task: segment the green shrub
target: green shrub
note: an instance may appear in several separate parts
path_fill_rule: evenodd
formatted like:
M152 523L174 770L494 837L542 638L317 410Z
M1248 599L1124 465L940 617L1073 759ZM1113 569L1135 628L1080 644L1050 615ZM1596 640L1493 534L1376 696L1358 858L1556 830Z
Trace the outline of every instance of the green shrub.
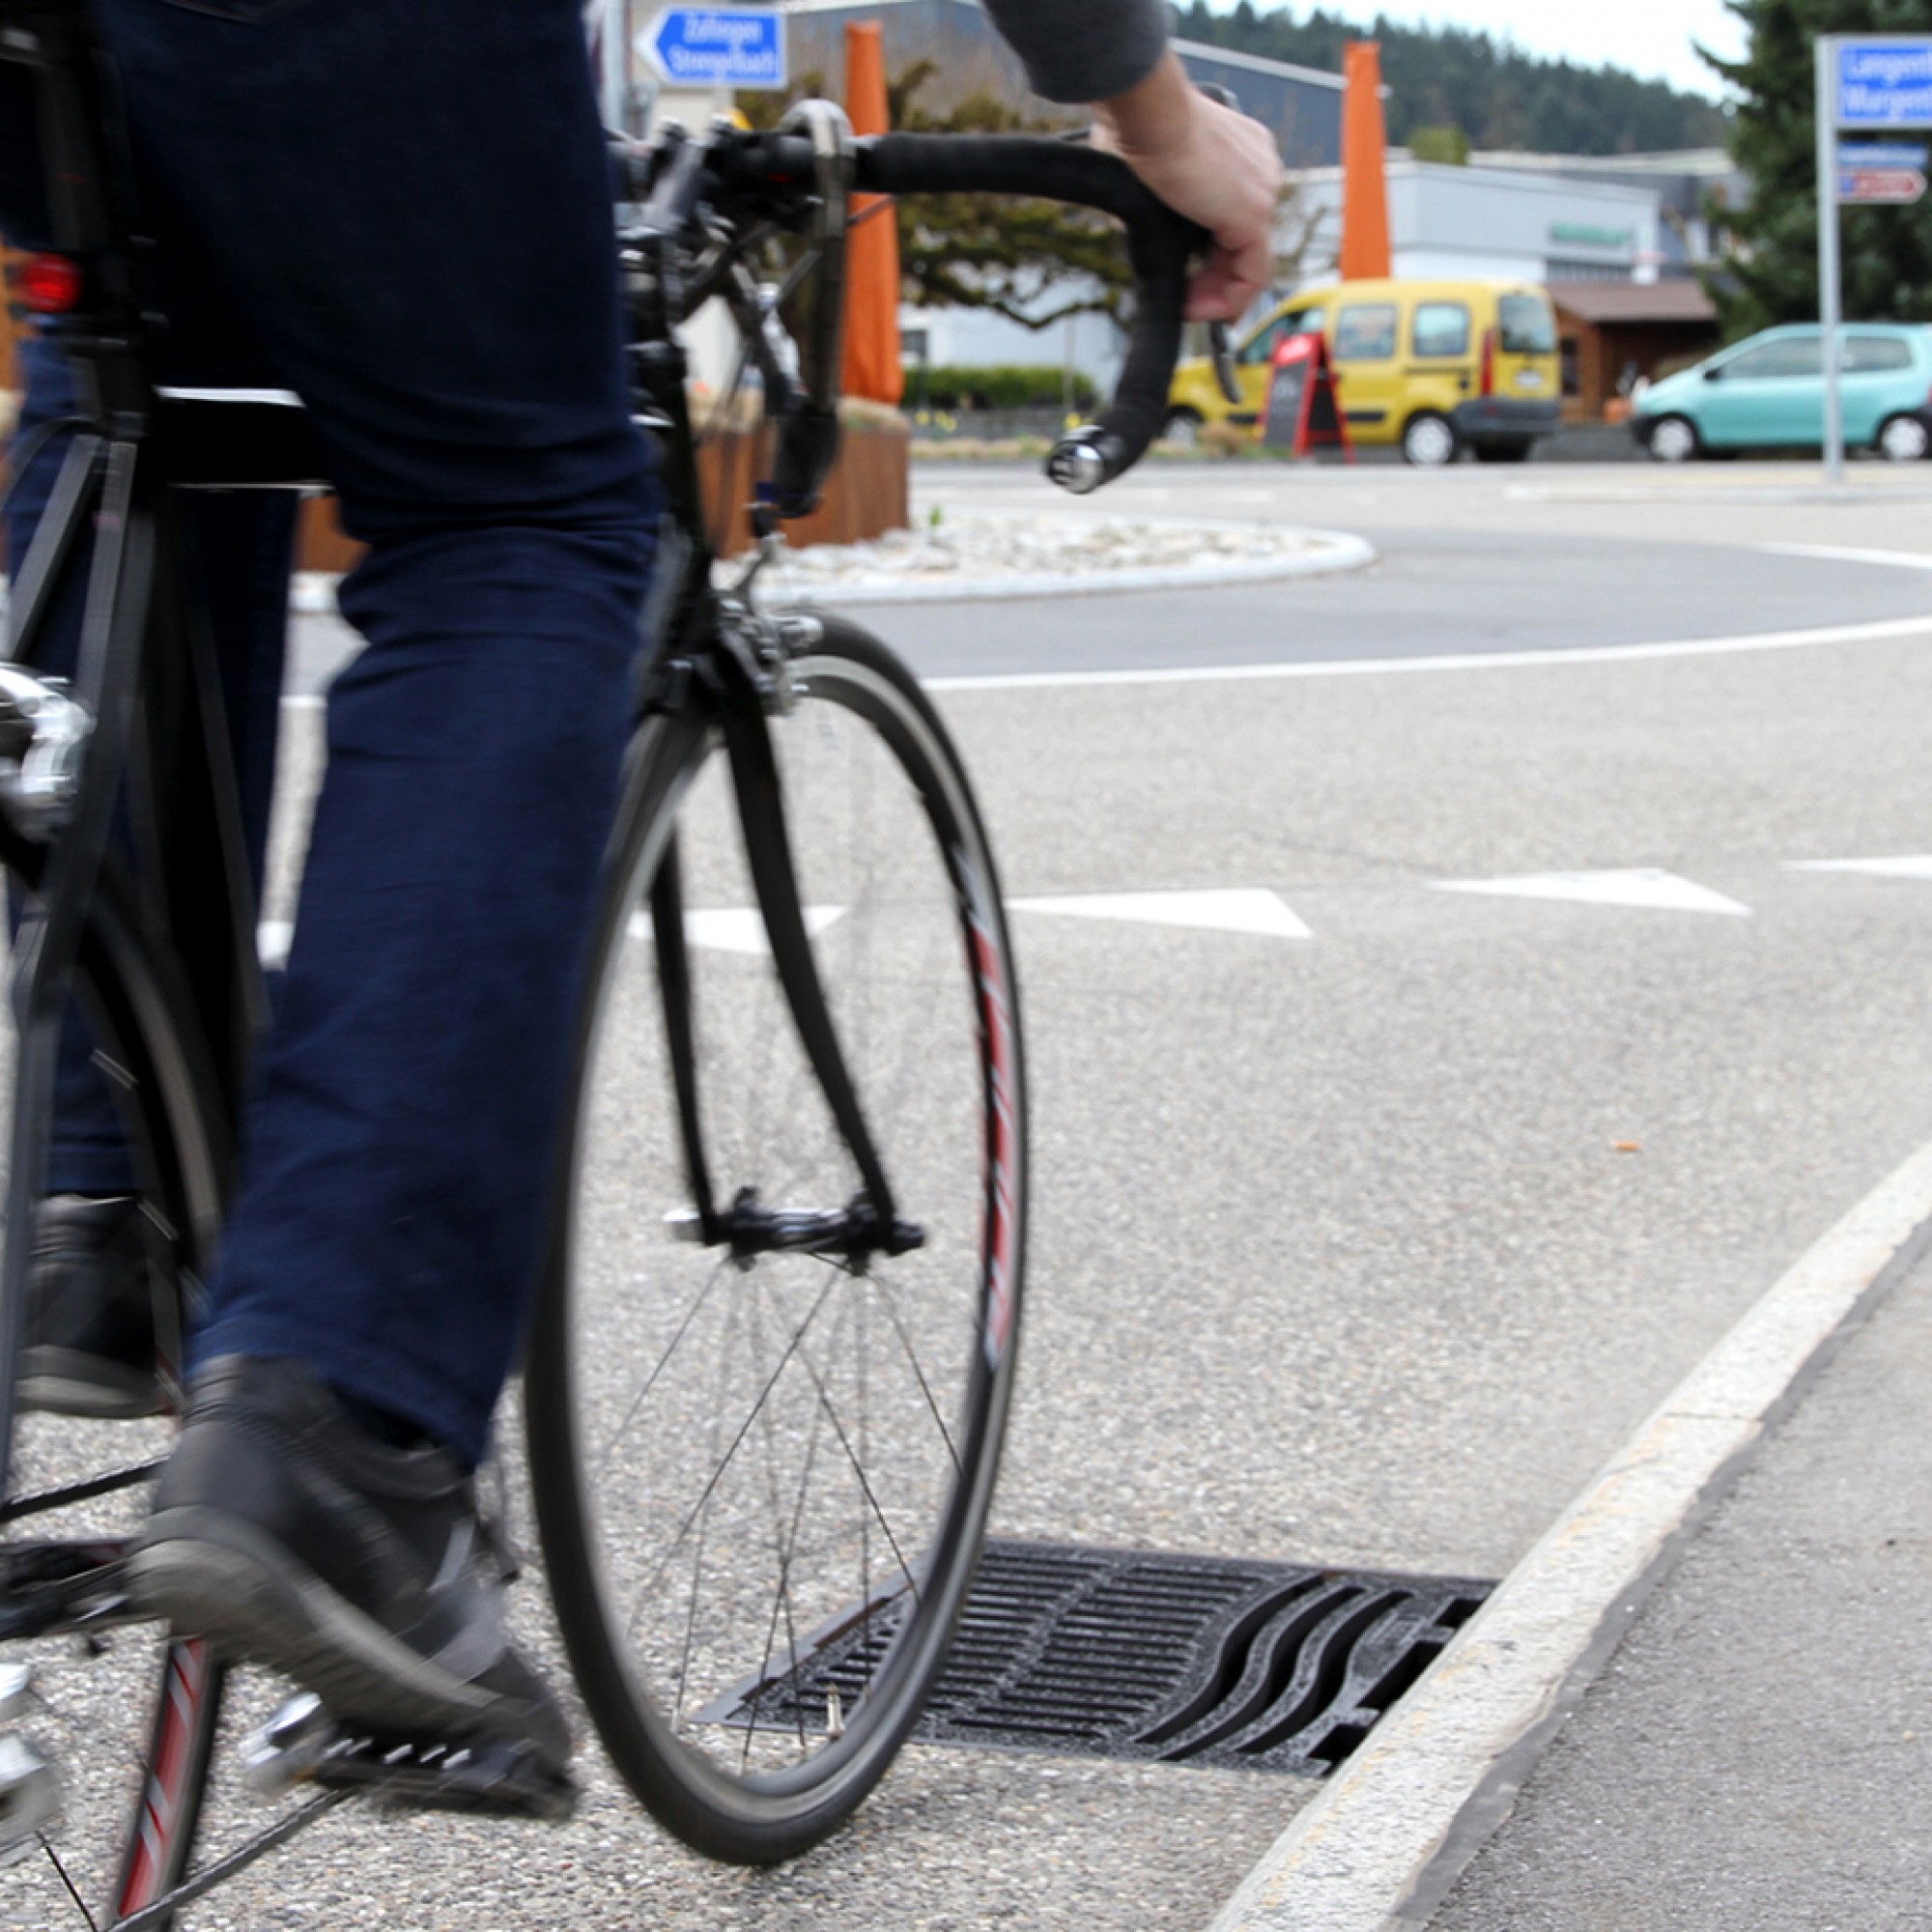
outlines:
M1062 407L1065 399L1065 376L1058 365L930 366L923 371L916 364L907 366L903 406L909 410L922 407L948 411ZM1075 373L1071 385L1073 407L1086 410L1097 402L1097 392L1091 379Z

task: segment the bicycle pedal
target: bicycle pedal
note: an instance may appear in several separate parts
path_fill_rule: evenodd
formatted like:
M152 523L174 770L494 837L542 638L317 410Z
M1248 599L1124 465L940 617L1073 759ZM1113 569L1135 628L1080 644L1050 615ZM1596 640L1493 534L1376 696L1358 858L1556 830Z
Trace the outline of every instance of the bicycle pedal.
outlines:
M275 1798L301 1784L362 1791L375 1803L402 1807L562 1822L574 1812L579 1790L567 1768L550 1763L530 1745L509 1740L425 1741L359 1735L338 1723L312 1695L289 1699L244 1747L244 1777L251 1790Z
M16 1733L0 1734L0 1866L11 1865L33 1851L43 1832L59 1818L62 1806L61 1782L55 1766Z

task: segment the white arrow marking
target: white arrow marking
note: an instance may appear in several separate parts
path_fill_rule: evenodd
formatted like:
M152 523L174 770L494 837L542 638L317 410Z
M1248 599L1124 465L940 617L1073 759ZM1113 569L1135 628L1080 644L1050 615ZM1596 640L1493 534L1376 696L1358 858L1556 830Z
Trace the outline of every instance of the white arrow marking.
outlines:
M1645 867L1580 872L1558 872L1475 880L1431 882L1435 890L1750 917L1750 907L1674 874L1656 868Z
M1311 939L1311 929L1272 892L1262 888L1085 895L1014 898L1008 901L1010 909L1084 918L1152 923L1188 928L1226 930L1285 939Z
M1844 872L1911 879L1932 879L1932 854L1854 859L1838 861L1787 862L1787 869Z
M760 911L756 907L687 910L684 918L687 942L696 947L753 956L768 955L770 950ZM816 937L840 918L845 908L834 906L806 906L802 911L809 935ZM646 911L633 915L629 928L630 937L648 940L653 933L652 918Z

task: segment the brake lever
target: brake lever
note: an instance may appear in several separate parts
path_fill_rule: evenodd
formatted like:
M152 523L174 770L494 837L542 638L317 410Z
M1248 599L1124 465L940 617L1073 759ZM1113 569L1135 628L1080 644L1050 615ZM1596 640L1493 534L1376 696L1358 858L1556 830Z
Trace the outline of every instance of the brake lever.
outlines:
M1217 320L1208 323L1208 347L1216 382L1224 399L1232 405L1237 405L1243 400L1236 377L1235 359L1227 323Z

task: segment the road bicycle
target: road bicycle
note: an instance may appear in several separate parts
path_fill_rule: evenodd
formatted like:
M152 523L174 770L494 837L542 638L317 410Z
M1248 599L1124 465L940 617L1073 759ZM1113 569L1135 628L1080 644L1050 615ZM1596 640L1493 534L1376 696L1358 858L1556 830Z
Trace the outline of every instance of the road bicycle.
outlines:
M1026 1093L1014 968L995 868L971 787L940 718L887 648L839 616L757 603L781 523L812 507L835 459L845 243L854 192L1013 191L1088 204L1122 220L1137 280L1136 323L1114 407L1055 448L1049 473L1085 492L1130 466L1162 423L1189 257L1203 241L1105 155L1051 139L853 138L836 107L808 101L778 130L611 138L638 415L662 442L670 514L640 647L635 739L606 867L543 1282L521 1382L530 1493L555 1621L582 1699L616 1771L664 1826L715 1858L770 1863L823 1839L884 1775L941 1667L981 1545L1012 1388L1026 1240ZM53 501L16 576L0 687L0 853L13 892L13 1040L0 1311L0 1857L17 1861L4 1920L155 1932L244 1866L353 1797L524 1817L563 1815L573 1793L509 1751L450 1740L348 1734L314 1703L136 1615L123 1586L123 1558L173 1425L22 1413L23 1284L64 1021L76 1001L118 1096L140 1181L162 1382L179 1408L183 1346L217 1246L247 1059L268 1009L214 667L179 547L183 492L321 482L296 399L158 389L104 76L71 5L0 0L0 54L34 72L60 247L25 283L61 321L85 398ZM752 563L724 584L700 491L679 324L715 297L732 311L777 434ZM36 652L92 532L80 657L71 682L34 669ZM781 238L794 253L776 288L760 277Z

